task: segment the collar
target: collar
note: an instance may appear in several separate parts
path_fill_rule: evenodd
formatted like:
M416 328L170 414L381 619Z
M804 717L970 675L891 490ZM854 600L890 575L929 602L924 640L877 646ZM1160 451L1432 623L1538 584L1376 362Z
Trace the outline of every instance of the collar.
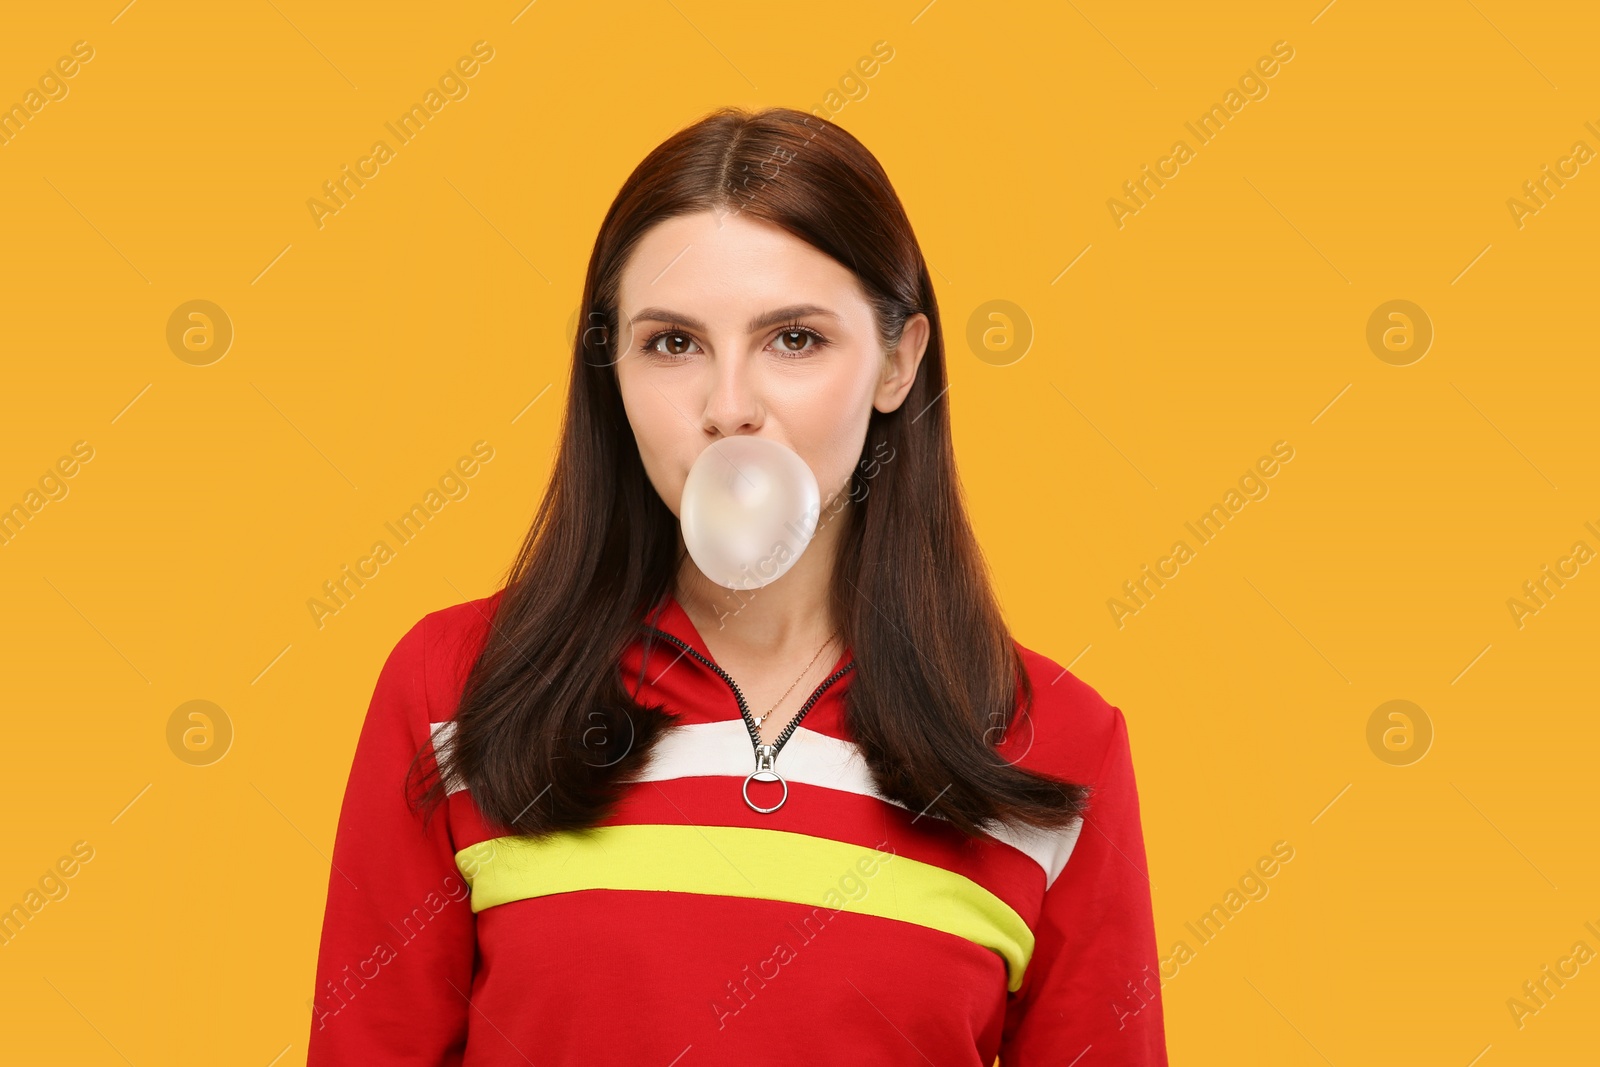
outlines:
M715 665L715 659L694 623L671 591L642 614L639 631L623 658L624 682L637 701L662 702L684 722L715 721L740 718L737 699ZM855 673L853 669L830 683L803 720L803 726L839 736L842 725L843 697ZM853 649L847 645L823 678L824 682L854 662ZM766 709L750 709L758 715Z

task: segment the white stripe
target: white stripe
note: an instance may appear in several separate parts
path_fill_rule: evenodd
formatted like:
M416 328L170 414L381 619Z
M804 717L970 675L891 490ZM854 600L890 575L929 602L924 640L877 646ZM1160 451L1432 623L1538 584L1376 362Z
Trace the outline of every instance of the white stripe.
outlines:
M638 782L709 776L743 779L754 769L754 754L747 725L742 719L682 725L666 729L651 751L648 764L630 780ZM777 768L785 780L867 796L910 810L908 806L881 795L858 745L798 726L779 754ZM1071 855L1082 828L1081 819L1065 830L1049 830L1028 826L1003 825L990 830L990 836L1021 851L1038 863L1045 875L1047 889L1054 883ZM435 746L454 729L454 722L432 723ZM457 781L450 781L449 793L465 788Z
M452 720L441 722L434 722L430 724L432 744L436 755L445 740L453 736L457 724ZM456 792L462 791L466 788L465 784L457 777L450 774L447 768L441 765L440 770L446 789L447 796Z

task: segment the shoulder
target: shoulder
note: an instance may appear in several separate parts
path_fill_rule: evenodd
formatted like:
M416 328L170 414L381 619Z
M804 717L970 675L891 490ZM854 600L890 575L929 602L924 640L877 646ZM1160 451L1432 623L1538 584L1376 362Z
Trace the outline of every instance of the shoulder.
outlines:
M487 596L450 605L427 613L411 625L391 650L383 671L409 676L423 692L430 721L437 722L452 719L467 676L488 638L499 603L504 593L503 589Z
M1113 747L1125 739L1127 726L1122 711L1102 696L1095 688L1051 657L1016 642L1032 691L1032 706L1021 703L1001 749L1010 763L1082 783L1094 782Z

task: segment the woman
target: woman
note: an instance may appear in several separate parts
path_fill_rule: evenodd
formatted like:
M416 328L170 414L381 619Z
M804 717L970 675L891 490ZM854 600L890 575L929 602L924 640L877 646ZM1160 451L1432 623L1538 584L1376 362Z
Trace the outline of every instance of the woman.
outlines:
M548 490L503 590L426 616L401 639L384 666L358 743L337 833L319 958L309 1064L778 1064L1166 1064L1150 895L1127 726L1122 713L1055 662L1014 642L1002 619L961 501L952 450L943 339L929 275L900 202L876 159L844 129L796 110L717 111L656 147L624 184L601 225L587 274L559 453ZM766 437L793 449L815 472L824 503L815 533L785 574L740 593L710 582L686 553L678 516L687 471L708 444L740 435Z

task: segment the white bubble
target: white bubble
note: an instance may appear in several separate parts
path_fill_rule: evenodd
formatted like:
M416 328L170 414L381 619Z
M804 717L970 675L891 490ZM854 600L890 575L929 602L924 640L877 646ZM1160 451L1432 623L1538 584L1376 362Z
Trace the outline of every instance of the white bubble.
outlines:
M680 525L689 555L707 578L729 589L744 590L759 588L779 578L797 561L813 537L820 508L820 493L814 473L797 454L777 441L753 436L726 437L708 446L692 466L684 486L680 508Z

